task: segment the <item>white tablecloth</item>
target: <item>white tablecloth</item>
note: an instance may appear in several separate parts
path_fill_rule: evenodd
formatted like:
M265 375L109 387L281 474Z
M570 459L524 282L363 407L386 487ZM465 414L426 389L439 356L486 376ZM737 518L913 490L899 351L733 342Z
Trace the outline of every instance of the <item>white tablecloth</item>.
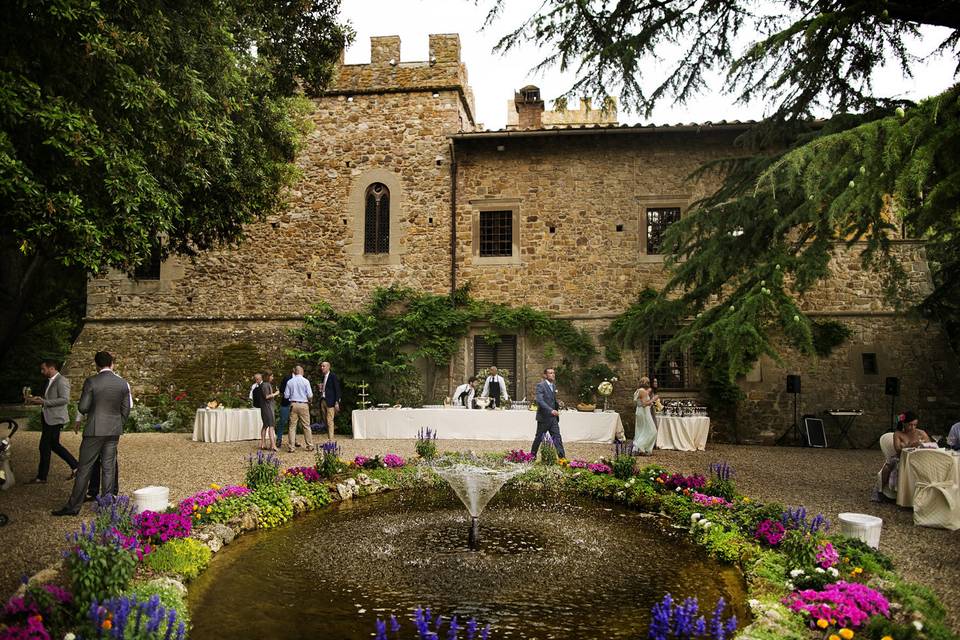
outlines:
M658 430L656 448L661 449L669 449L687 451L705 450L709 433L710 423L709 417L679 417L658 415L656 420Z
M960 454L940 449L925 450L921 449L902 450L898 470L897 505L912 508L917 479L931 475L924 468L924 457L929 460L929 456L948 456L952 465L954 482L960 486ZM913 455L919 452L923 452L921 456Z
M260 409L198 409L196 413L193 435L193 440L205 442L221 442L259 439L262 426Z
M531 411L507 410L476 410L452 409L404 409L356 410L352 412L353 435L355 439L376 439L415 438L421 428L429 428L436 431L439 439L516 440L533 440L536 430L536 413ZM573 411L561 411L559 424L563 442L612 442L616 434L622 434L623 428L619 414L615 412L590 413Z

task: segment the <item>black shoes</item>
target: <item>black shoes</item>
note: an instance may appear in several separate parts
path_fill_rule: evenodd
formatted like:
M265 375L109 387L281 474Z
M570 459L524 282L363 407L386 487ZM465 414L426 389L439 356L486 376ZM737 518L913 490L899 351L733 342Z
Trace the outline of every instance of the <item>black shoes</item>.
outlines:
M51 512L51 515L56 516L75 516L79 514L79 511L72 511L65 507L61 508L61 509Z

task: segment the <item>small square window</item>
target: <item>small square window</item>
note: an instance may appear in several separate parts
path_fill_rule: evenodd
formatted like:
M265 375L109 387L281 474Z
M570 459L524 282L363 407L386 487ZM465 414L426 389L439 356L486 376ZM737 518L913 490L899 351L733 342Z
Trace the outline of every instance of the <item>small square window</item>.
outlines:
M624 225L622 224L617 224L616 227L616 231L618 232L622 232L624 229Z
M554 226L549 226L548 229L549 233L554 234L556 231L556 227Z
M862 353L861 355L863 374L866 375L878 375L879 371L877 357L877 353Z
M513 245L513 212L509 209L499 211L481 211L479 215L479 230L480 236L479 257L512 257Z
M646 220L647 226L646 230L647 240L646 246L648 255L656 255L662 253L663 237L668 227L680 219L680 207L652 207L646 209Z

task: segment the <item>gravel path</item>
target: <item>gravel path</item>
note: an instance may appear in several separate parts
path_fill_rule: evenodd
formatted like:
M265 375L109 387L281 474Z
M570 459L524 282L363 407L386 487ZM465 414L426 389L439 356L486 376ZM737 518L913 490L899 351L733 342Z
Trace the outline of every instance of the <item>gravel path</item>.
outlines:
M957 552L960 533L913 526L911 512L889 505L870 502L875 475L882 462L879 450L829 450L710 444L707 452L656 451L648 460L679 471L705 473L708 463L726 459L735 469L737 486L743 493L765 501L777 500L789 505L802 505L835 521L838 512L853 511L876 515L884 519L881 549L893 557L901 574L936 591L949 612L954 630L960 630L960 556ZM210 444L192 442L189 434L127 434L120 440L121 487L126 491L151 484L169 485L174 502L213 483L233 483L242 481L246 456L257 448L254 442ZM53 518L49 512L62 506L70 490L67 465L54 456L48 485L20 485L0 494L0 511L12 519L0 532L0 593L11 593L22 575L33 573L57 560L65 535L79 526L80 518ZM38 460L38 432L21 432L14 438L12 465L19 483L33 478ZM344 458L392 452L408 457L414 455L414 440L341 440ZM505 451L512 448L529 448L530 442L438 440L439 450ZM609 454L610 446L574 443L567 446L567 456L590 459ZM313 454L300 451L282 454L284 465L312 464ZM79 450L80 436L65 431L61 440L73 453ZM89 517L91 510L88 504L82 514Z

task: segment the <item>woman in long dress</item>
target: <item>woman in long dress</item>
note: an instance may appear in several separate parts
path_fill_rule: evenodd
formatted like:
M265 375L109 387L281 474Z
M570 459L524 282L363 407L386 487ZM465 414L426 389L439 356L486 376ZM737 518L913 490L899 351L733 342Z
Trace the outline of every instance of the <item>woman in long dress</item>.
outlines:
M633 397L636 404L636 410L635 433L632 446L633 453L641 455L650 455L657 439L657 429L652 418L651 407L655 401L650 385L649 378L645 376L640 379L640 384Z
M271 451L277 451L275 427L274 398L279 395L279 391L274 391L272 386L273 380L273 374L268 371L263 375L263 381L260 386L263 397L263 401L260 408L261 412L262 426L260 444L260 449Z

